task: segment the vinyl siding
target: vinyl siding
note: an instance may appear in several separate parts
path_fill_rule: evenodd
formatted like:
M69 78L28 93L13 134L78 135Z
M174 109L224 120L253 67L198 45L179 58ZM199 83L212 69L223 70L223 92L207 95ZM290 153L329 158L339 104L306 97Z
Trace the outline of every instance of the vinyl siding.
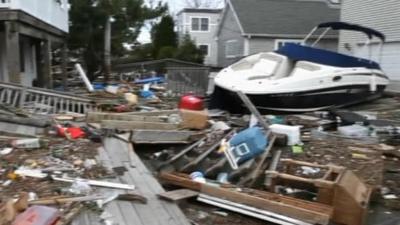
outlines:
M399 14L400 10L400 4L399 0L343 0L342 5L341 20L347 22L356 23L373 28L385 34L387 38L387 42L400 41L400 18ZM344 50L344 43L354 44L355 43L363 43L366 39L365 35L352 32L341 32L340 39L340 46L341 50Z
M218 38L218 65L222 67L226 67L239 59L243 57L244 51L244 38L241 34L240 27L235 17L233 12L229 6L225 12L224 18L220 25L220 32ZM226 57L225 52L226 54L226 41L233 41L234 39L237 43L238 51L241 53L236 57Z
M254 54L259 52L263 52L274 51L275 45L275 41L278 39L270 38L263 38L259 37L255 38L255 37L250 39L249 50L249 55ZM336 39L324 39L326 40L321 40L316 47L323 49L334 51L337 51L338 40ZM277 40L281 40L285 38L280 38ZM290 39L292 38L288 38L286 39ZM312 40L309 41L312 42Z
M342 7L341 20L348 22L355 23L370 27L379 31L386 35L386 42L383 47L381 56L379 58L379 52L376 44L372 44L371 59L379 62L382 68L392 81L400 81L400 64L398 63L400 56L400 18L399 14L400 10L400 4L399 0L343 0ZM367 36L353 32L340 32L340 50L345 53L350 53L363 58L369 58L369 51L363 46ZM396 91L400 91L398 87ZM345 44L348 48L345 48Z
M261 52L266 52L275 50L274 49L275 43L275 39L269 38L251 38L249 41L249 55L254 54Z

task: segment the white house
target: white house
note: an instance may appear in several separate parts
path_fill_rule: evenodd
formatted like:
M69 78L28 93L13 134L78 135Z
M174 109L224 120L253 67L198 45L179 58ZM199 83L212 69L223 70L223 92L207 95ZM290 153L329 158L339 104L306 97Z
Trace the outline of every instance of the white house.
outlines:
M372 59L380 63L383 69L387 74L391 80L391 85L389 85L389 89L395 88L398 92L400 88L400 18L399 14L400 10L400 1L396 0L391 1L387 0L342 0L341 21L354 23L370 27L379 31L386 35L386 42L383 46L381 57L379 50L378 43L373 40L371 44L371 52L369 52L367 47L362 47L366 40L366 37L362 34L356 34L353 32L341 32L340 35L339 46L341 51L345 52L349 52L361 57L367 58L371 55Z
M33 86L50 87L52 83L51 78L51 51L52 47L65 45L65 39L68 32L69 24L69 7L68 0L0 0L0 81L16 83L28 86Z
M196 44L203 52L205 56L204 64L212 66L217 66L218 49L217 45L216 36L215 36L221 15L222 11L221 9L212 9L190 8L185 8L177 14L178 21L177 23L178 34L180 41L185 34L189 34Z

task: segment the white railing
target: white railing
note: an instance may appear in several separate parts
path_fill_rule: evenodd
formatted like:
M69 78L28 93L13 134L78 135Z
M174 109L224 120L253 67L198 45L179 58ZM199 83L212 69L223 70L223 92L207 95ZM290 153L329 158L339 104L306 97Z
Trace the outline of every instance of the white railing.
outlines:
M21 10L49 24L63 31L68 32L69 20L69 14L68 16L69 7L68 0L0 0L0 8L8 8L14 10Z

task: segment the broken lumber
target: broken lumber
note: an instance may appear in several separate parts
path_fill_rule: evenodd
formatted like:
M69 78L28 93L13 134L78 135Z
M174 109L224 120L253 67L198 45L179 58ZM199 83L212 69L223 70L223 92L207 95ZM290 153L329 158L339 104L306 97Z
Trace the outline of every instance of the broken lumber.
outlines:
M109 188L121 189L126 190L135 190L135 185L117 183L105 181L104 181L81 179L81 180L87 182L89 185L94 186ZM40 178L42 179L48 177L49 175L40 171L36 170L16 170L15 173L16 174L23 177L27 177ZM51 178L52 179L56 181L71 183L75 182L75 181L80 178L69 178L59 177L52 175Z
M169 165L174 162L181 157L191 151L199 145L206 140L206 137L203 137L203 138L191 145L182 150L177 154L176 154L171 158L167 160L168 161L162 163L158 168L159 169L163 168L165 166Z
M109 129L128 130L134 130L138 129L147 130L155 130L153 129L162 130L175 130L179 128L178 124L150 122L130 121L108 120L103 120L101 123L101 127L105 129Z
M129 121L148 122L165 122L166 119L158 116L137 115L126 114L116 113L108 113L94 112L90 112L87 114L86 121L88 123L99 123L103 121L104 120L116 120Z
M192 131L188 131L154 130L145 130L139 129L137 130L133 130L132 133L131 138L130 138L133 143L138 144L178 144L180 143L185 144L191 141L193 141L193 137L200 133L197 133Z
M260 124L265 130L267 132L266 136L268 136L270 132L269 129L269 125L266 121L265 119L260 113L248 97L241 91L236 91L237 94L249 110L257 119Z
M215 206L235 212L267 221L275 224L288 225L312 225L311 223L307 223L302 221L285 216L275 213L260 209L253 207L247 206L243 204L239 204L235 202L226 200L221 198L214 197L204 194L200 194L197 200L204 203Z
M234 129L229 132L219 141L217 142L208 149L205 151L194 160L182 167L180 170L181 171L185 172L191 169L202 161L210 154L221 145L221 140L228 138L230 136L237 130Z
M199 194L199 192L193 191L189 189L179 189L177 190L171 191L158 194L158 195L160 198L175 202L185 199L190 198L197 197Z
M162 173L158 176L161 180L167 183L197 191L203 194L214 197L220 198L240 204L264 210L313 224L328 224L329 220L332 216L333 212L333 208L331 206L319 203L311 202L286 196L282 196L278 194L260 191L252 189L243 190L243 192L239 192L237 188L223 188L196 182L192 180L185 174L180 174Z

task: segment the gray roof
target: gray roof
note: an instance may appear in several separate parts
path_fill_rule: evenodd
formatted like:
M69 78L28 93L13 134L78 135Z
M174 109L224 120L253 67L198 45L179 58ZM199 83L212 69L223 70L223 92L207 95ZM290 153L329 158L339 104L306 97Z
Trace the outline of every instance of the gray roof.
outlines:
M200 8L185 8L183 9L177 13L178 15L184 12L193 13L217 13L217 14L222 12L224 10L220 9L216 9Z
M333 6L324 1L308 0L230 0L233 8L236 13L245 34L284 35L304 35L311 31L311 29L320 23L331 21L340 21L340 8L337 6Z

